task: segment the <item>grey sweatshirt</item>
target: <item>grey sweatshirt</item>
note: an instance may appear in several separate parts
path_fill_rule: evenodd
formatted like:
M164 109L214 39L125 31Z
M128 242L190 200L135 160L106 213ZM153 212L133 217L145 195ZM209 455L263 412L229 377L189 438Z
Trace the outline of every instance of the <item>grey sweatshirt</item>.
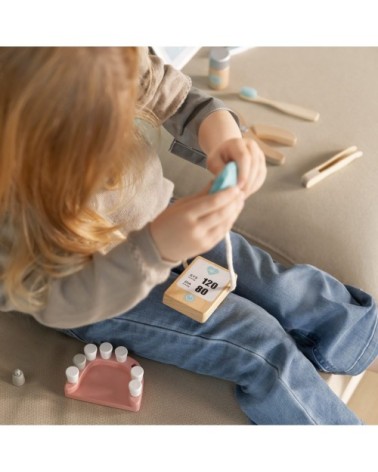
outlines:
M146 146L138 157L144 160L143 176L137 182L135 191L125 199L128 204L122 204L118 191L103 191L93 197L92 205L102 215L111 215L111 222L122 224L121 232L128 237L104 254L96 253L80 271L63 278L51 279L49 285L49 293L45 307L37 313L30 313L39 323L56 328L72 328L94 323L126 312L146 297L153 287L167 279L171 270L176 264L162 259L150 234L149 223L168 205L173 192L173 183L164 178L160 161L156 152L150 147ZM185 145L182 157L190 158L191 153L190 148L200 150L197 139L198 128L203 119L214 111L225 108L222 102L206 95L192 87L190 78L170 66L164 65L158 57L149 55L147 49L141 49L140 85L139 102L141 106L151 110L160 123L181 143ZM14 307L8 301L0 286L0 311L13 311ZM0 259L6 257L6 254L0 254Z

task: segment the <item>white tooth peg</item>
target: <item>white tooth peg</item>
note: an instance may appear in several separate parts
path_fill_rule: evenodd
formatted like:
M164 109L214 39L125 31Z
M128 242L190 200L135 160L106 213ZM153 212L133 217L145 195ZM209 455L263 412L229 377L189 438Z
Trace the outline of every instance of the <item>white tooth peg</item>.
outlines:
M73 364L81 370L85 369L87 357L83 354L76 354L73 358Z
M130 394L133 397L138 397L141 395L142 391L142 384L139 380L135 379L134 379L130 381L128 385Z
M13 385L18 386L18 387L24 385L25 381L24 373L19 369L15 369L12 374L12 381Z
M114 350L117 362L124 363L126 362L128 354L128 350L126 347L122 346L119 346Z
M144 374L144 369L140 366L133 366L130 372L131 374L131 378L134 379L138 380L141 382L143 378Z
M79 374L80 372L78 367L74 366L71 366L66 369L66 377L68 382L72 384L77 384L79 379Z
M88 361L91 361L96 359L97 351L97 346L93 344L87 344L84 348L84 353Z
M112 344L108 343L109 342L105 342L100 345L100 355L102 359L110 359L112 352L113 348Z

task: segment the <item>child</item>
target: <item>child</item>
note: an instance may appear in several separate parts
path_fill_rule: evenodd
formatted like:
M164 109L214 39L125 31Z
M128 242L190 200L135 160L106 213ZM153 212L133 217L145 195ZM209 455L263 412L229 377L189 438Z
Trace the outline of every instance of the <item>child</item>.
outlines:
M266 174L265 159L259 147L251 140L243 139L233 114L219 101L191 88L190 79L140 48L0 48L0 261L1 267L0 310L30 313L36 320L86 342L125 345L140 356L232 381L237 385L237 398L243 411L255 424L358 424L362 423L332 392L316 371L358 374L370 365L378 354L377 312L373 297L355 288L346 286L313 266L301 265L286 269L237 234L231 234L238 285L206 323L202 325L162 304L163 294L182 270L181 261L200 254L226 267L223 239L239 215L245 199L262 187ZM238 162L239 176L238 187L209 195L209 185L199 193L169 204L174 185L163 177L159 159L143 134L141 120L164 125L178 140L207 154L207 168L216 175L229 160Z

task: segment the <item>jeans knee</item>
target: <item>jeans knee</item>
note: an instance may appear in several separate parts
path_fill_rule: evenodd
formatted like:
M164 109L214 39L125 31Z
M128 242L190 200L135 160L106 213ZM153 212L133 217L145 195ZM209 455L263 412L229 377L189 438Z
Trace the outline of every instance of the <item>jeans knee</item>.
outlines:
M334 344L326 345L321 341L313 347L313 351L319 365L326 372L344 374L353 376L362 373L378 355L378 320L376 312L366 312L366 316L358 321L359 326L351 329L344 337L336 338Z

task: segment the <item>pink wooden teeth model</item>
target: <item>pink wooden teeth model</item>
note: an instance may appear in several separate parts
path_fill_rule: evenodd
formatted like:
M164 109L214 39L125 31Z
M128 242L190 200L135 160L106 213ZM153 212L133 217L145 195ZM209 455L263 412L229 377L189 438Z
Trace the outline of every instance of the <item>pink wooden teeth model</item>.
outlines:
M87 344L84 349L84 354L78 354L73 357L73 365L66 369L67 380L64 391L66 397L78 400L131 411L139 411L143 392L143 380L144 370L137 361L128 356L128 350L122 346L117 347L113 354L113 346L109 343L102 343L99 348L100 357L97 356L97 346L93 344Z

